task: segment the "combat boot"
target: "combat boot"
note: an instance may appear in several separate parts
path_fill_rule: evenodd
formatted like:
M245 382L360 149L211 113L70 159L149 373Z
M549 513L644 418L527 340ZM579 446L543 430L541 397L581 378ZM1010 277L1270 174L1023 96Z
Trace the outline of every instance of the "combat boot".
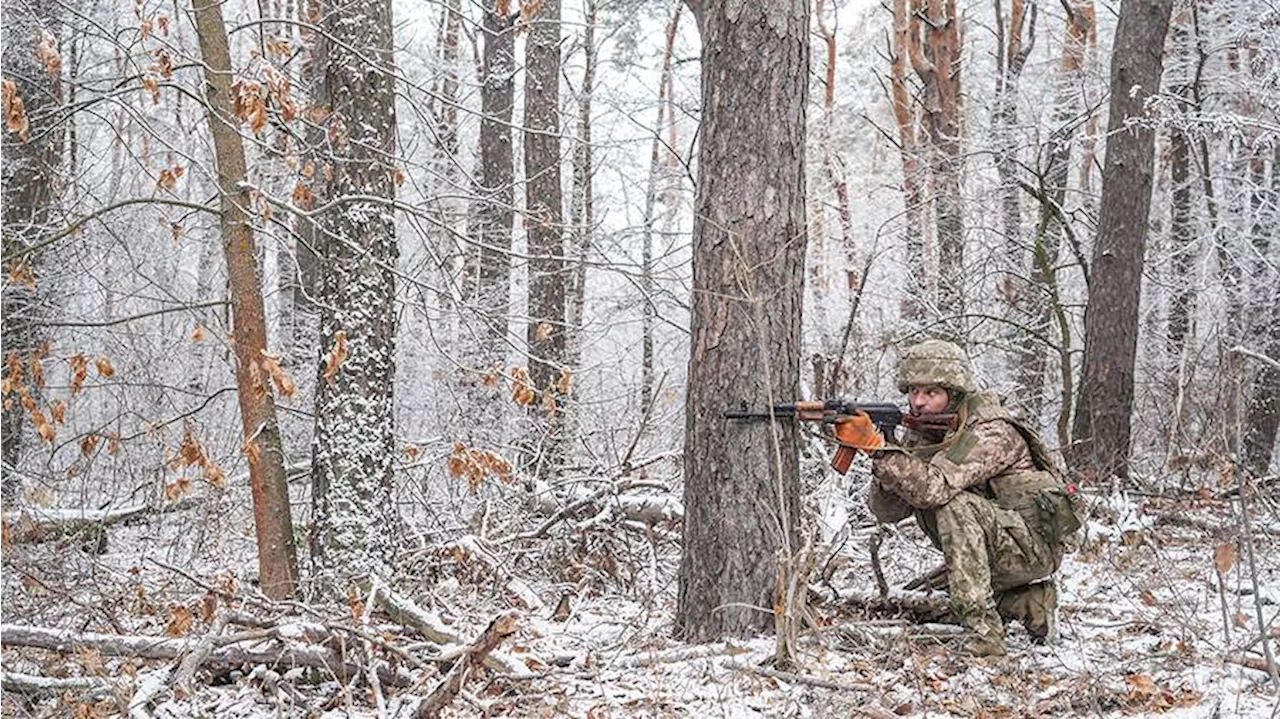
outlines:
M1002 656L1006 654L1003 638L1000 634L975 634L964 642L961 647L961 651L969 656L978 658L985 657Z
M1014 588L1002 594L996 608L1005 621L1015 620L1021 622L1035 643L1040 644L1056 640L1057 593L1055 584L1051 581L1047 581Z

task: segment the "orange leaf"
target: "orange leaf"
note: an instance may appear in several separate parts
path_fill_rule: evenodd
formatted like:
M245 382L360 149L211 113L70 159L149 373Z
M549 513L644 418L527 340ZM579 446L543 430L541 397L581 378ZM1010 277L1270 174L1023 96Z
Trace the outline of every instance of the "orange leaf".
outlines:
M261 448L256 441L251 440L244 443L242 447L242 454L248 457L251 465L256 465L259 461L261 454Z
M37 390L43 390L45 386L45 382L42 364L37 353L33 353L31 357L31 366L32 380Z
M29 125L25 113L24 104L21 98L16 84L11 80L5 79L0 81L0 111L4 116L7 130L16 133L21 141L25 143L29 140Z
M8 281L12 284L25 286L30 289L35 289L35 279L34 274L29 263L24 260L20 260L11 264L8 271Z
M527 371L523 368L516 367L512 369L510 373L513 385L512 392L512 398L515 403L521 406L530 406L536 399L535 393L530 386L531 382Z
M108 439L106 450L108 454L114 456L118 454L120 449L120 438L115 432L107 432L103 434Z
M225 472L221 467L211 460L206 460L201 470L201 476L211 485L217 488L225 488L227 479Z
M70 389L73 396L79 392L86 378L88 363L86 358L78 352L69 359L70 368L72 376Z
M54 428L45 418L42 412L37 409L32 412L33 424L37 433L43 441L51 444L56 437L56 432Z
M57 424L65 424L65 417L67 406L65 402L59 399L60 400L54 400L50 405L50 412L53 419Z
M314 203L314 194L301 180L295 184L291 199L294 205L305 210L311 209Z
M1216 570L1219 575L1225 575L1230 571L1236 560L1236 552L1235 545L1231 543L1225 543L1215 547L1214 557Z
M568 395L569 393L571 382L571 376L568 369L563 369L555 385L555 388L558 393L562 395Z
M80 445L80 449L83 455L87 455L91 454L98 444L99 439L99 435L95 434L88 434L81 439Z
M262 350L263 357L261 364L270 376L278 392L282 397L289 398L296 394L297 385L286 372L279 365L279 357Z
M194 434L191 424L189 422L184 425L184 433L182 441L178 451L178 455L186 466L201 465L205 462L205 454L197 439Z
M99 356L95 361L95 366L99 375L105 378L111 378L115 373L114 368L108 359L104 356Z
M47 30L41 28L35 48L35 55L37 60L44 65L50 77L57 77L60 73L62 60L58 50L57 39Z
M179 478L174 482L166 485L164 491L165 501L173 501L185 495L190 489L190 479L184 476Z
M202 323L197 323L192 333L191 339L196 342L204 341L206 334L206 330Z
M192 625L194 617L193 613L185 606L179 605L172 608L170 619L166 627L165 632L168 636L177 637L185 635L190 629Z
M332 384L339 369L347 357L348 353L346 345L346 334L344 330L338 330L335 334L334 345L326 357L324 369L322 375L327 382Z

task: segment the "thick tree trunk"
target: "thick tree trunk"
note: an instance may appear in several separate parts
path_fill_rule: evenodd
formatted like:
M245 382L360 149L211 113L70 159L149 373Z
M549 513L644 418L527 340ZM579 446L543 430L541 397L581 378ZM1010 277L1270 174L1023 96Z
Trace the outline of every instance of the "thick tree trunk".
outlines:
M483 62L481 84L481 109L477 198L472 202L469 235L479 239L480 247L471 253L473 265L465 271L464 282L475 282L474 304L482 325L479 356L473 362L487 371L503 364L509 321L511 261L510 256L514 215L514 160L511 123L514 99L514 17L502 16L491 8L485 11L483 21Z
M588 255L594 230L594 183L593 152L591 136L591 117L597 57L595 42L596 7L595 0L587 0L585 8L586 15L583 39L584 69L578 96L577 139L572 152L572 193L570 203L571 233L571 246L568 255L573 263L569 276L568 299L566 310L566 366L575 373L581 366Z
M270 384L271 378L263 359L267 351L265 316L251 215L246 210L252 205L248 191L242 187L246 177L245 151L232 108L230 55L220 3L215 0L201 0L194 5L197 31L204 66L208 121L213 141L220 198L220 228L229 281L234 326L232 344L236 357L236 376L245 452L249 459L260 581L265 595L279 599L293 594L297 575L296 553L281 438Z
M1090 295L1085 317L1085 351L1080 395L1073 426L1072 463L1090 477L1104 480L1113 475L1126 480L1128 473L1141 276L1150 212L1153 165L1154 131L1140 125L1126 127L1127 120L1142 116L1146 99L1159 89L1163 63L1163 48L1173 0L1123 0L1113 50L1107 150L1103 175L1103 197L1093 257Z
M60 32L58 4L27 3L5 9L0 61L6 88L6 110L10 109L8 94L12 90L14 107L21 105L21 112L9 112L10 127L3 131L3 249L4 263L0 301L5 365L22 371L11 391L21 391L33 399L40 397L40 387L27 383L31 378L31 356L46 337L41 321L49 294L40 250L29 251L50 228L57 201L56 184L62 171L64 135L54 116L63 98L59 67L47 65L36 57L33 47L39 40L57 42L54 33ZM17 471L23 445L24 407L15 394L6 394L2 416L0 457L3 461L0 495L5 503L18 499L22 483ZM20 118L26 126L16 132L12 122Z
M530 259L527 340L530 354L529 375L539 391L550 391L563 366L565 351L565 307L566 299L565 250L560 161L559 77L560 73L560 0L545 0L534 17L527 42L524 117L524 164L526 183L526 224Z
M393 390L395 367L395 265L398 251L392 209L382 201L349 197L394 199L395 109L391 0L330 0L322 3L318 66L325 68L319 103L331 111L325 119L332 176L326 192L333 206L318 217L317 238L323 265L320 287L320 345L322 354L316 391L312 473L315 526L313 552L320 565L333 569L339 582L378 571L389 547L395 515L390 490L395 456Z
M807 0L700 1L690 3L698 19L702 42L702 127L693 237L693 302L684 459L686 512L676 625L687 640L703 642L723 636L753 634L771 627L776 552L797 549L799 483L796 428L790 423L724 424L723 412L742 406L762 407L798 396L806 235L805 192L805 143L809 48Z

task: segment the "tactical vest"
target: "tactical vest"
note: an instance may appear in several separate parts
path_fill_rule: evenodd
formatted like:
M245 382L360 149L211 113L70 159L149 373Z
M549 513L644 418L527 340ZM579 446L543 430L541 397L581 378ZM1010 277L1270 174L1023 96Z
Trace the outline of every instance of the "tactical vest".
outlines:
M1012 470L992 478L984 484L970 489L994 501L1002 508L1017 511L1031 527L1040 533L1052 548L1059 546L1081 527L1078 499L1073 486L1065 483L1052 455L1037 433L1014 416L991 393L974 393L967 396L958 408L962 426L937 445L918 446L913 453L926 461L940 451L953 463L961 463L978 442L972 431L976 424L1003 419L1016 429L1027 445L1035 470Z

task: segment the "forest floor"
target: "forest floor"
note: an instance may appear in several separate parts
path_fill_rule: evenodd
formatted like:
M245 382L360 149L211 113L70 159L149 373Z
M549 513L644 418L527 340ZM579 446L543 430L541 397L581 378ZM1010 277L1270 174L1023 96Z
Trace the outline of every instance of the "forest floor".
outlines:
M467 542L418 550L394 585L465 643L480 634L492 618L515 609L521 613L516 633L497 650L516 673L476 672L443 716L602 717L765 716L772 717L1275 716L1280 706L1265 669L1256 613L1273 629L1280 609L1280 525L1264 501L1254 521L1252 564L1231 502L1202 495L1175 499L1149 497L1097 502L1080 549L1066 558L1057 578L1060 594L1060 640L1048 646L1033 645L1021 628L1010 628L1007 658L969 659L956 653L957 629L870 612L854 601L833 601L813 606L815 624L800 640L799 666L785 674L761 666L775 651L772 637L691 647L672 638L678 532L653 528L646 542L613 546L612 582L566 581L564 575L537 571L557 555L544 549L536 562L507 545L473 539L499 561L496 568L467 554ZM3 588L5 634L3 717L411 717L420 700L442 681L432 643L383 611L369 611L359 596L345 606L270 605L252 598L253 531L238 518L200 505L136 524L112 526L105 553L95 554L71 539L5 546ZM344 625L352 640L389 667L397 665L404 687L383 686L376 698L364 676L346 684L314 671L261 664L199 675L188 693L172 686L180 658L143 660L83 646L59 652L10 645L16 627L45 627L75 634L129 635L185 642L188 649L210 634L231 630L216 618L232 608L264 619L257 645L243 631L238 642L266 650L309 637L307 627ZM896 589L940 561L921 532L906 522L887 535L879 553L893 597L928 602L939 598ZM875 597L868 525L851 531L831 563L827 588L852 597ZM22 675L84 679L95 687L12 691ZM562 536L562 547L581 546L610 534L581 534ZM650 552L629 554L622 549L646 545Z

